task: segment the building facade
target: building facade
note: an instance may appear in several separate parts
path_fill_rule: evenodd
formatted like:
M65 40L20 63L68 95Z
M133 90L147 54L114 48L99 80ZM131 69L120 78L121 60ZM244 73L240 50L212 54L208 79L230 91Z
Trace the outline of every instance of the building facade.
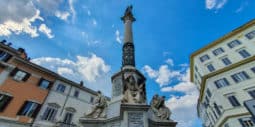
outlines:
M79 126L79 118L89 111L92 104L96 95L96 92L92 90L85 87L82 82L79 84L69 80L53 72L31 62L23 48L16 49L12 48L10 43L6 43L6 41L2 41L0 44L0 125L7 127L22 127L26 126L45 127L59 126L63 127L67 126L70 127L74 127Z
M0 59L1 59L0 63L1 67L0 72L0 107L1 111L0 114L0 118L1 125L10 126L24 126L31 125L34 119L47 96L52 83L55 79L55 77L47 72L43 72L41 67L37 66L30 62L26 54L24 49L20 48L17 50L11 47L9 43L5 45L3 41L0 45Z
M81 126L79 122L79 118L83 117L84 115L88 113L92 106L94 99L96 95L96 92L86 88L81 84L80 85L75 83L71 81L65 80L66 81L57 80L50 91L48 96L37 117L33 125L35 127L50 127L54 126L65 127L77 127Z
M198 102L197 108L199 117L202 119L203 125L205 127L251 127L255 126L254 118L252 117L250 113L244 105L244 102L248 100L254 99L255 91L255 20L253 20L236 29L224 36L192 54L190 59L191 63L191 80L197 87L200 92Z

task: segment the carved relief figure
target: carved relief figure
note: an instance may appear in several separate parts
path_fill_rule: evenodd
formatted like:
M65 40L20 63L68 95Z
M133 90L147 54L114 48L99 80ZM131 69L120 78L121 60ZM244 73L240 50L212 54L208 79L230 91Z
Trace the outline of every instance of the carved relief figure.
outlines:
M97 94L97 96L94 102L94 104L91 112L86 115L85 116L85 117L92 118L104 118L106 117L105 110L107 106L107 101L106 97L101 94L101 91L98 91Z
M156 94L157 95L154 95L150 104L151 105L151 109L153 113L153 117L156 119L163 120L169 120L170 118L171 112L165 105L165 96L161 96L161 97Z
M122 102L125 103L129 103L133 104L140 103L145 103L145 93L144 88L145 84L144 83L138 84L134 76L133 75L129 75L131 76L128 76L124 82L124 96Z

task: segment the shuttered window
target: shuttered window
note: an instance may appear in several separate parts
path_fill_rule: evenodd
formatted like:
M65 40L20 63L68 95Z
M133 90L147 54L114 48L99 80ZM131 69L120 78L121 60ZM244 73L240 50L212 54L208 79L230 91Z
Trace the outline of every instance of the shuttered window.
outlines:
M17 68L15 68L10 74L10 76L12 76L14 80L21 81L27 81L29 79L30 75L30 74L24 71Z
M23 105L22 107L18 113L18 115L27 116L27 117L31 117L35 118L41 107L41 105L37 103L29 101L26 101Z
M0 112L3 112L4 110L10 102L12 99L12 97L8 95L2 94L0 94Z

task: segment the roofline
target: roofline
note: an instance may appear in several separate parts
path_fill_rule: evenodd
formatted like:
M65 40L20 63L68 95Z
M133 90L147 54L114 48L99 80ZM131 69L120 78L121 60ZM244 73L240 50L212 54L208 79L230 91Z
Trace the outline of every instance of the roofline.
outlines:
M34 63L30 62L30 61L23 58L19 56L20 54L16 49L10 46L5 45L7 44L0 43L0 47L4 49L4 51L5 51L11 54L15 60L17 60L21 62L29 65L35 68L36 68L42 72L46 73L54 77L56 77L56 80L59 80L67 83L75 87L79 88L88 92L94 95L97 95L97 91L95 91L91 89L84 86L80 86L80 84L70 80L58 74L57 73L50 70ZM109 100L109 97L106 98Z
M79 84L64 77L50 70L36 64L22 58L18 56L18 57L16 56L15 55L14 60L16 60L23 63L33 67L41 71L42 72L46 73L54 77L56 77L56 80L59 80L67 83L75 87L79 88L88 92L94 95L97 95L97 92L84 86L80 86Z
M194 78L194 72L193 74L194 70L193 68L194 64L194 57L203 52L219 44L233 36L238 34L244 30L250 27L255 24L255 19L254 19L250 20L250 21L235 29L230 32L231 33L226 34L220 38L210 43L204 47L196 51L190 55L190 74L191 72L190 76L191 82L194 82L193 76Z

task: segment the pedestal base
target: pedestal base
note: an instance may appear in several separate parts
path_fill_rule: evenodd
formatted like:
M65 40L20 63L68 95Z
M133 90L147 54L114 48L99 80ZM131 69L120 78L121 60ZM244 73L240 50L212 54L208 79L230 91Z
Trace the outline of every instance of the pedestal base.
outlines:
M177 123L178 122L171 121L173 120L165 121L155 121L150 119L148 120L149 122L149 127L176 127Z
M150 107L149 105L133 104L121 104L120 107L119 116L114 117L110 118L100 118L96 119L88 118L80 118L80 123L81 123L83 127L175 127L177 123L170 120L162 121L156 121L149 119L148 111Z

